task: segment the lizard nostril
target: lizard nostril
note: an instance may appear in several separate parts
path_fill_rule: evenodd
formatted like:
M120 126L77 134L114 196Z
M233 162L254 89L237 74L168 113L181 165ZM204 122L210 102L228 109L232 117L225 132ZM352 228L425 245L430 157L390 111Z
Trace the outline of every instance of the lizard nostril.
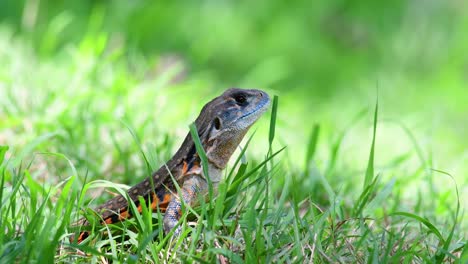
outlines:
M263 92L259 92L259 96L262 97L263 97Z

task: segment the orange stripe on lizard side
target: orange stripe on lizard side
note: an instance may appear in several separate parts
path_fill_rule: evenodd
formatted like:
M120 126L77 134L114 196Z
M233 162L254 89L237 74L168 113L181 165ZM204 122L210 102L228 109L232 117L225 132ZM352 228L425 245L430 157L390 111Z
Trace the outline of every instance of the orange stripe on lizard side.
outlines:
M188 169L188 165L186 161L183 161L182 174L183 175L185 175Z
M89 236L89 232L85 231L83 232L81 232L78 237L77 241L78 245L80 243ZM75 238L71 238L70 241L71 242L73 243L74 239Z
M119 216L119 220L121 221L129 217L129 214L127 210L123 211L121 211Z
M150 206L152 211L154 211L158 205L159 204L159 200L156 194L156 193L153 192L152 195L152 202Z
M112 224L113 223L112 218L113 217L110 217L106 219L103 221L107 224Z
M156 211L158 207L161 212L165 212L167 207L167 204L170 202L171 198L171 194L165 194L162 201L160 201L156 194L157 193L153 193L153 197L151 205L151 209L152 211Z
M172 196L170 193L164 194L163 199L164 200L160 200L155 192L152 192L152 203L150 204L151 208L152 211L156 211L158 207L160 211L164 213L166 210L168 205L171 200ZM121 212L117 215L113 215L107 218L102 221L106 224L113 224L119 221L123 221L131 216L128 211L127 208L123 208L119 211ZM89 232L81 232L77 239L78 243L81 243L88 235L89 237ZM142 209L141 203L137 208L138 212L141 213ZM185 162L184 167L186 170L187 166Z

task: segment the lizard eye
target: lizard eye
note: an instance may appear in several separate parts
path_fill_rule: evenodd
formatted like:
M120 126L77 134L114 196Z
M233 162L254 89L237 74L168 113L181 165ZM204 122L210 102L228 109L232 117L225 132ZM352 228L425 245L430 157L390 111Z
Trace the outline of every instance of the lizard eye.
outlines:
M245 95L243 94L238 94L234 95L234 98L237 104L242 105L244 105L245 104L247 100Z
M217 130L221 129L221 119L218 117L216 117L213 122L214 128Z

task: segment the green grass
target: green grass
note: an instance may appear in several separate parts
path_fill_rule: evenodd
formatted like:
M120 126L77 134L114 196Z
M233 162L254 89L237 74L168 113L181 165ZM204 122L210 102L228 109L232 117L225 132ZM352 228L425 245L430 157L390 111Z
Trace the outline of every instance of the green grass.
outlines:
M189 76L182 80L174 81L180 69L172 68L156 74L152 71L157 63L124 53L123 49L109 50L93 43L101 37L92 36L54 56L38 57L21 36L13 36L7 28L0 31L0 86L0 202L0 263L64 262L103 263L110 261L129 263L190 262L215 262L227 257L232 263L305 263L439 263L468 261L467 224L464 220L466 181L459 175L451 175L444 171L445 166L423 141L419 131L401 126L404 133L389 139L389 121L379 119L386 104L343 113L340 102L334 102L331 114L341 112L345 129L335 129L324 121L307 115L307 119L317 123L311 128L308 141L300 138L303 150L285 140L297 136L284 117L292 116L287 97L275 97L269 123L267 117L262 118L250 133L240 152L235 154L216 198L196 208L188 208L180 223L182 230L180 237L164 236L160 224L162 217L160 213L143 210L143 214L121 224L109 226L94 225L91 236L81 245L69 244L68 238L81 230L71 224L83 215L96 220L91 208L140 181L167 160L178 146L204 103L219 93L220 89L201 88L216 86L207 76ZM402 140L409 142L407 150L391 155L383 147ZM379 102L385 101L385 95L380 94ZM341 122L330 117L327 122Z

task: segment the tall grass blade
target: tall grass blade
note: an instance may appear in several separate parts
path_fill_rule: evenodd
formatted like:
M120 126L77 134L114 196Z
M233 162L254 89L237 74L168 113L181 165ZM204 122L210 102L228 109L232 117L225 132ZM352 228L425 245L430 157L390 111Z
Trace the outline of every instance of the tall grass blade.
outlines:
M306 155L305 164L306 171L309 172L310 170L310 165L311 159L312 161L316 152L316 151L318 140L320 129L320 125L318 124L314 124L311 134L309 138L309 142L308 142Z
M193 123L189 126L190 132L196 148L196 150L201 160L203 172L208 183L209 187L209 194L210 200L213 196L213 188L211 180L208 173L208 159L205 150L204 150L200 139L197 130L195 123Z
M214 198L214 193L213 184L210 177L208 167L208 159L205 150L204 150L200 139L197 130L195 123L192 123L189 127L191 135L195 145L196 150L201 160L203 173L208 184L208 196L211 202ZM209 228L214 226L214 218L210 216L207 212L207 210L211 210L213 204L208 202L208 207L204 205L206 205L204 200L200 198L202 207L202 211L206 218L208 223ZM213 244L213 239L209 238L208 242L211 248L212 242Z
M270 151L271 149L272 143L274 139L275 135L275 131L277 115L278 103L278 96L276 95L274 95L273 99L271 117L270 124L269 139Z
M374 156L375 148L376 132L377 128L378 112L378 98L377 98L375 106L374 116L373 129L373 135L371 147L369 157L368 164L365 177L363 188L364 189L372 182L374 175Z
M453 176L450 174L446 172L439 170L431 169L434 171L450 177L454 183L456 192L457 204L455 213L454 218L454 222L450 232L443 245L442 251L438 253L435 257L435 262L438 263L442 263L445 257L444 251L445 252L449 252L449 248L453 238L454 233L458 223L458 219L460 210L460 202L458 186Z

